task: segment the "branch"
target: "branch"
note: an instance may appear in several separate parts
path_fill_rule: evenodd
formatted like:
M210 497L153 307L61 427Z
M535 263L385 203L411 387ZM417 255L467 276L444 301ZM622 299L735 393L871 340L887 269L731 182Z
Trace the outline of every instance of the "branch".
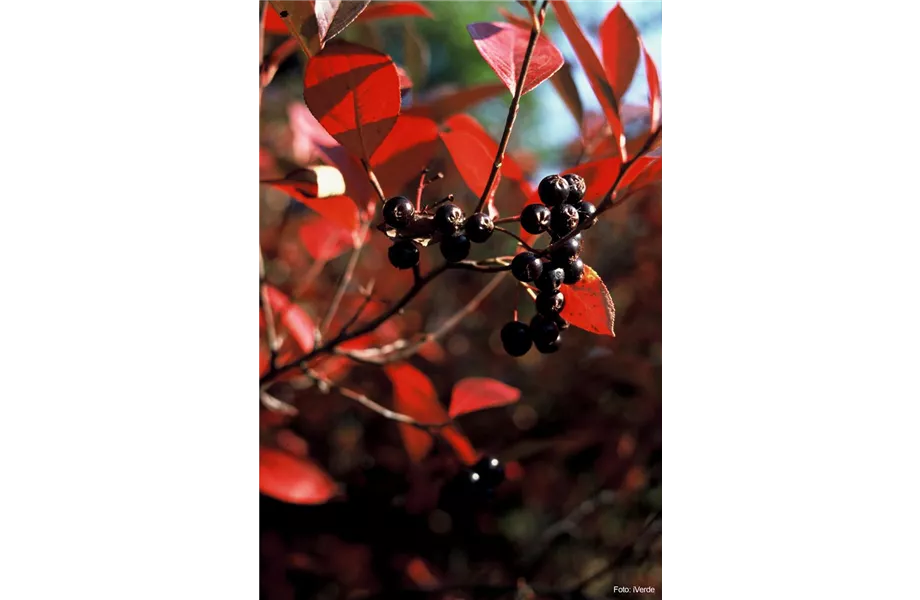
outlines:
M430 342L439 340L456 326L467 316L476 310L484 299L495 290L508 273L504 272L493 279L468 303L433 331L422 335L414 342L410 342L404 338L386 345L375 348L359 350L337 350L336 354L348 357L365 364L382 365L406 359L417 353L421 347Z
M529 40L522 63L521 70L509 110L502 136L497 150L495 159L486 184L475 212L481 212L488 198L500 170L523 93L523 85L526 77L537 40L540 34L546 11L547 0L544 0L539 11L539 15L534 18Z
M372 299L372 295L375 283L375 279L371 279L366 291L364 294L364 298L361 304L350 319L344 324L340 331L340 335L345 333L360 317Z
M450 420L443 422L421 422L408 415L393 411L375 402L365 395L336 383L326 378L311 370L306 370L306 375L312 379L325 385L332 389L336 390L342 396L355 401L386 418L390 420L414 426L427 431L440 429L453 424Z
M525 242L517 235L510 231L498 226L494 226L494 231L498 231L515 239L526 249L531 252L535 252L535 249Z
M370 225L370 219L363 223L358 233L358 243L354 248L351 255L342 278L340 281L326 315L320 327L320 333L325 334L335 316L356 269L361 252L365 244Z
M371 166L366 160L362 159L361 162L368 176L368 178L379 198L381 202L386 202L386 197L378 180Z

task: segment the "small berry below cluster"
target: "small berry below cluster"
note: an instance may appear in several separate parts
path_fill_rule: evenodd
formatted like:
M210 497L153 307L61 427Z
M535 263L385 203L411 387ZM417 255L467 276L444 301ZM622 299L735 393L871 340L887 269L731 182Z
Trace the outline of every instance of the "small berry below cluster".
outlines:
M496 489L505 479L505 471L504 466L498 458L486 456L480 459L476 464L472 466L469 472L469 477L470 483L479 488L490 493Z
M543 179L538 186L538 193L542 204L526 205L519 216L523 231L536 235L549 232L552 242L550 252L519 252L512 261L510 270L516 279L536 288L535 305L536 314L528 324L515 320L506 324L501 331L501 340L506 353L515 357L523 356L534 346L543 355L558 351L561 343L561 331L568 328L568 323L560 314L565 307L566 297L560 286L575 284L583 278L585 266L580 256L584 246L584 234L572 232L589 228L596 220L596 207L591 203L584 200L587 188L584 178L576 174L554 174Z

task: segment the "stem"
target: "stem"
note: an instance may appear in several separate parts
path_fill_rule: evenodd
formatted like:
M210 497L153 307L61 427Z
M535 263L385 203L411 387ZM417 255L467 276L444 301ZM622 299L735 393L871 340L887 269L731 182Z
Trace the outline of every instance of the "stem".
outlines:
M325 334L333 319L338 309L344 295L352 279L357 266L360 255L365 243L370 225L370 219L361 226L359 233L359 241L353 250L348 264L325 317L320 327L321 333Z
M518 222L520 221L520 215L516 215L514 216L506 217L498 219L492 222L496 225L505 223Z
M274 369L277 357L278 345L278 340L275 328L274 317L268 294L263 254L260 245L260 279L259 283L260 289L260 303L266 323L266 333L270 356L270 360L269 369Z
M541 30L547 2L544 0L539 12L539 16L534 19L528 43L522 63L521 69L502 135L490 174L475 212L481 212L491 191L500 170L523 93L524 82L527 74L535 46Z
M345 323L340 331L340 335L345 333L360 317L371 301L375 280L372 279L368 287L361 304L355 312L355 314Z
M425 185L425 181L427 176L428 170L426 167L421 173L420 180L418 186L415 207L416 212L420 212L421 208L421 201L423 192Z
M505 234L515 239L526 249L531 252L535 252L535 249L525 242L516 234L499 226L495 226L494 231L500 232Z
M362 164L368 176L369 180L377 194L381 202L386 202L386 197L378 180L373 170L370 165L366 160L362 159Z

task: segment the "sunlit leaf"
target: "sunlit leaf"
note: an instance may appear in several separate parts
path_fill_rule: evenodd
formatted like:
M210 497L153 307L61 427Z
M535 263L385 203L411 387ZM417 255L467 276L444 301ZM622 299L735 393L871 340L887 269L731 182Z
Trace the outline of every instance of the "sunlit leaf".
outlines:
M659 77L657 68L647 50L643 45L642 50L643 52L649 91L650 123L649 129L652 133L657 129L661 121L661 93Z
M633 79L638 66L640 51L638 33L634 24L624 10L621 4L617 4L607 15L600 27L599 34L602 49L603 65L609 82L612 87L615 98L619 101L623 97Z
M308 56L314 56L322 50L327 42L340 33L361 13L371 0L271 0L271 4L278 13L282 22L286 25L290 33L299 39L302 47Z
M364 22L379 19L399 17L409 17L414 16L423 17L431 19L433 16L429 10L418 2L403 1L397 2L380 2L374 1L360 15L356 20L358 22Z
M329 219L311 215L304 220L298 231L299 237L307 252L316 260L325 261L333 259L354 247L355 243L353 231L342 227Z
M612 299L603 281L591 267L585 265L584 274L581 280L571 285L563 285L563 292L565 296L565 305L560 315L573 326L595 333L615 337L614 331L615 309Z
M494 158L474 135L466 131L458 130L457 131L441 132L440 137L449 154L454 165L467 187L478 197L482 194L492 168Z
M308 458L298 458L277 450L261 447L259 451L260 469L260 492L275 499L290 503L311 505L324 503L336 496L339 491L338 486L322 468Z
M468 24L467 29L481 55L510 91L514 95L520 76L531 31L510 23L497 22ZM546 36L539 36L532 52L531 61L524 80L522 93L526 93L553 75L565 62L561 53Z
M311 318L300 306L293 302L281 291L270 285L266 285L266 294L275 319L281 326L281 334L289 334L296 342L302 352L309 352L313 349L315 342L315 326ZM264 315L260 315L260 326L265 329Z
M503 406L517 402L521 396L520 390L495 379L483 377L473 377L463 379L456 383L453 389L449 412L449 417L454 418L460 415L485 409Z
M431 98L426 98L405 111L409 114L427 117L437 122L441 121L454 114L462 112L477 104L500 94L506 89L504 83L491 83L461 89L439 94Z
M402 114L391 131L371 158L371 164L385 193L394 194L411 180L418 179L422 170L427 167L438 147L438 128L434 121L424 117Z

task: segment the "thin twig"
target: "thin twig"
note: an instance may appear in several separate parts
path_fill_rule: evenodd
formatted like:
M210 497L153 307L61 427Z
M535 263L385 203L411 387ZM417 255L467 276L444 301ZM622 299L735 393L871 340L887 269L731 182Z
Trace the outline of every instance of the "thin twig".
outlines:
M493 292L505 277L508 272L503 272L493 279L468 303L449 318L436 329L431 332L423 334L414 342L410 342L404 338L389 344L375 348L358 350L336 350L337 354L348 357L365 364L382 365L406 359L414 355L426 344L441 339L456 326L467 316L476 310L484 299Z
M275 365L279 348L278 340L275 325L273 312L268 294L263 254L260 245L260 277L259 281L260 293L260 304L266 324L266 333L270 356L269 366L272 370Z
M372 299L372 295L375 283L375 280L372 279L368 286L361 304L352 316L343 326L340 331L340 335L345 333L360 317Z
M362 164L368 176L369 180L378 196L381 202L386 202L386 197L378 180L371 166L366 160L362 159Z
M546 9L547 1L544 0L538 15L534 19L527 47L522 61L521 70L509 110L502 136L500 140L493 165L475 212L481 212L488 198L502 166L504 156L519 107L520 101L523 94L524 84L528 71L535 46L541 31Z
M520 222L520 215L514 215L516 216L511 216L498 219L493 222L495 225L514 222Z
M350 284L357 266L360 255L364 246L371 223L368 220L361 225L358 234L358 240L353 250L342 278L340 281L326 315L320 327L320 332L325 334L336 314L346 291Z
M414 426L426 430L436 430L453 424L451 420L440 422L425 422L419 421L408 415L390 410L372 400L364 394L341 385L323 377L314 371L308 369L304 372L308 377L324 384L344 397L355 401L386 418L398 422Z
M498 226L495 226L493 230L502 233L511 237L517 240L523 247L529 251L534 252L535 250L521 238L516 234L508 230Z

